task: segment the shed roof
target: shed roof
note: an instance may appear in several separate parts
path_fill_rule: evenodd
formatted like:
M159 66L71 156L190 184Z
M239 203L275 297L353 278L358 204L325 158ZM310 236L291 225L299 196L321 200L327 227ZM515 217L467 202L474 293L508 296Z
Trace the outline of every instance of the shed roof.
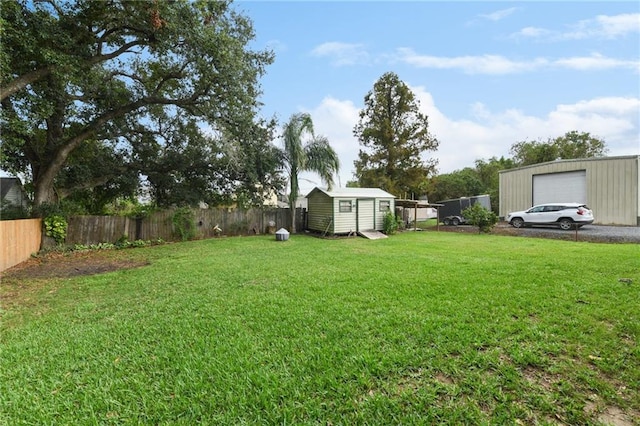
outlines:
M395 196L379 188L335 188L330 191L316 186L307 196L308 197L315 192L321 192L332 198L341 197L364 198L396 198Z

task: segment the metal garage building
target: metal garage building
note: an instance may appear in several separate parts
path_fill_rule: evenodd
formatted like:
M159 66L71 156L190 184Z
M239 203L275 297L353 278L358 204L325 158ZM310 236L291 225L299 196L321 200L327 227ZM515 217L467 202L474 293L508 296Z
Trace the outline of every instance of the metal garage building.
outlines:
M501 171L499 175L499 191L500 199L499 216L504 219L510 211L524 210L536 204L555 202L584 202L594 211L595 223L604 224L640 226L640 156L620 156L570 160L561 160Z

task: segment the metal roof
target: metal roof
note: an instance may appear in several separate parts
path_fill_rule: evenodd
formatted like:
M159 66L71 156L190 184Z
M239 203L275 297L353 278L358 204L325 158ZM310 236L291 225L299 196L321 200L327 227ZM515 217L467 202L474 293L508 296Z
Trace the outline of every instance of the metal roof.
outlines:
M379 188L334 188L330 191L319 187L317 187L307 194L307 199L314 191L319 191L332 198L346 197L357 198L396 198L395 196Z
M430 203L426 200L419 200L399 199L395 199L395 205L401 207L406 207L429 208L434 208L443 206L443 204Z
M593 157L573 159L562 159L528 165L509 169L499 170L499 174L505 174L518 171L520 170L553 164L567 163L590 162L594 162L611 160L634 159L638 159L640 162L640 155L623 155L625 156L597 157Z

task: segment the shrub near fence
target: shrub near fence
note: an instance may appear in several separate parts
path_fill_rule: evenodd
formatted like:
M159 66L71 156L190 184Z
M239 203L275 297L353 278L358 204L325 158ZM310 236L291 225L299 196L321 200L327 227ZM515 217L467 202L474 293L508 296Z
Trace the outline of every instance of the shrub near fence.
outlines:
M153 213L147 217L141 218L131 218L116 216L76 216L70 218L67 232L66 245L73 245L78 244L87 245L96 244L104 242L115 243L124 236L130 241L139 240L147 241L161 239L167 241L176 241L181 240L173 223L174 209ZM289 209L221 209L193 209L194 239L212 238L217 235L213 228L217 225L222 231L219 235L249 235L266 233L270 223L274 224L275 229L290 227L290 216ZM296 226L298 230L302 230L306 227L304 222L306 215L303 209L296 209Z
M6 220L0 221L0 271L3 271L28 259L33 253L37 253L40 250L42 238L42 219L25 219L23 220Z

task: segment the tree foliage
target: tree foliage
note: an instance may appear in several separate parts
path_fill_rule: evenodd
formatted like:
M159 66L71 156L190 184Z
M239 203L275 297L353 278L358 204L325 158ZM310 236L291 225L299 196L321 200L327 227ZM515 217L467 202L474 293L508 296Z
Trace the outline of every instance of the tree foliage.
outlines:
M309 171L317 173L330 189L333 184L333 177L339 170L340 164L337 154L330 145L326 137L315 134L311 116L306 113L298 113L292 115L289 120L284 126L283 133L284 146L282 152L282 164L288 176L290 191L288 199L291 213L292 211L291 233L295 233L295 203L299 193L299 173Z
M195 120L187 121L183 119L172 123L157 122L154 127L164 131L150 132L145 129L135 137L132 162L145 178L145 182L150 196L159 207L179 206L197 206L201 201L210 205L216 205L236 203L242 206L261 205L267 192L278 190L283 186L282 180L275 171L279 168L279 154L276 148L271 142L273 138L274 125L264 123L253 126L252 131L245 134L252 140L245 140L225 134L215 135L206 135Z
M499 211L499 172L502 170L507 170L515 167L515 163L512 159L503 157L492 157L487 160L478 159L475 163L475 170L482 187L482 188L478 194L486 194L490 196L491 210L497 214Z
M561 136L554 139L550 139L545 142L541 141L522 141L514 143L511 147L510 152L513 156L513 160L517 166L523 166L564 159L573 159L599 157L604 156L607 152L606 144L604 140L592 136L587 132L570 131Z
M258 79L273 60L272 52L251 50L247 47L254 35L250 20L232 9L230 1L132 1L51 0L35 2L24 0L6 0L0 9L3 41L0 45L0 98L2 102L2 144L0 164L6 170L26 177L32 181L35 204L55 202L78 192L122 186L121 193L130 192L130 178L144 171L156 175L169 168L185 183L194 177L188 171L199 170L198 187L218 164L203 165L204 160L219 159L229 151L221 146L229 140L236 144L235 153L247 149L255 156L265 149L264 138L255 138L256 134L268 132L269 124L255 121L260 91ZM255 188L266 183L248 171L224 176L224 169L216 172L227 187ZM166 147L165 153L181 153L176 159L143 158L143 154L152 140L161 146L170 139L175 145ZM186 127L191 132L180 141L175 136ZM193 122L207 123L207 132L202 126L195 130ZM253 163L251 158L243 158L238 167ZM157 170L149 170L149 164L158 164ZM197 158L201 164L187 164Z
M355 163L355 174L361 187L379 187L399 197L409 193L420 194L426 192L427 177L435 171L437 160L423 160L424 153L437 149L439 141L428 132L428 117L419 111L419 102L406 84L404 84L395 73L387 72L374 85L373 89L364 97L364 109L360 110L359 121L353 129L354 135L359 141L362 148Z
M478 195L483 193L483 187L476 170L470 167L469 167L449 173L436 176L432 179L430 184L429 199L435 201L439 201L473 195Z

